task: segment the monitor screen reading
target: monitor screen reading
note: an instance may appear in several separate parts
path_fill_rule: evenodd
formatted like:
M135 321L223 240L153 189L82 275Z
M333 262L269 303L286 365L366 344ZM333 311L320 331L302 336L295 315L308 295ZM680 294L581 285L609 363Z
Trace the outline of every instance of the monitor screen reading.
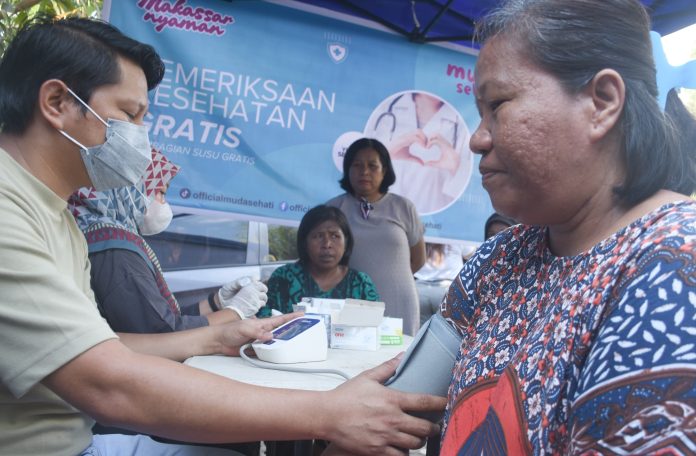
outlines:
M283 340L289 340L315 325L320 321L316 319L306 318L302 318L293 321L284 326L273 331L273 335L274 339Z

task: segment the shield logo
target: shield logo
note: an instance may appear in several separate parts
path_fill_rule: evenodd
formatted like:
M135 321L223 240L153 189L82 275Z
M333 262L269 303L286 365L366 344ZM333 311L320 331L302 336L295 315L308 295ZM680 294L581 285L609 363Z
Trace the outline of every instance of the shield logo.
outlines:
M336 63L340 63L344 61L347 57L348 49L344 45L337 43L327 43L327 51L332 60Z

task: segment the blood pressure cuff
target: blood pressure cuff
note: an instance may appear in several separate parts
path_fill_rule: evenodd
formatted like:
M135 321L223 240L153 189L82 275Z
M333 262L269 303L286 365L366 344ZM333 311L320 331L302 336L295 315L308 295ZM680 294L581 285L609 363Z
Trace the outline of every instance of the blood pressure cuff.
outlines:
M405 392L422 393L446 397L452 377L452 371L461 343L461 335L439 314L435 314L421 327L402 359L394 375L384 383L388 387ZM418 415L435 422L440 420L442 413L432 414Z

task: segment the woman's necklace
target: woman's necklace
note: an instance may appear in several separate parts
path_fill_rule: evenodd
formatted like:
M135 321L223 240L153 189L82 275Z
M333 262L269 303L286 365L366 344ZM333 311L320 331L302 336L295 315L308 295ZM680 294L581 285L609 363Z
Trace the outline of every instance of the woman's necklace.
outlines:
M360 201L360 209L363 219L367 220L371 211L374 209L374 205L365 198L361 196Z
M360 209L363 219L368 220L369 214L373 211L375 207L373 203L367 197L363 196L358 196L359 201ZM378 198L373 201L375 202L380 201L384 196L383 194L380 194Z

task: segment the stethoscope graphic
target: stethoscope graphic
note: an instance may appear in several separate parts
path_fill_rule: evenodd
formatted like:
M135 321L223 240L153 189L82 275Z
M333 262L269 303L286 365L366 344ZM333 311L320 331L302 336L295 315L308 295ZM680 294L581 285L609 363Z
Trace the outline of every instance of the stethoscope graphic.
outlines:
M389 105L387 111L379 115L374 124L374 130L377 131L379 127L386 118L388 122L391 121L391 126L389 132L389 140L391 140L396 127L397 120L395 115L392 111L396 103L402 98L404 94L403 93L394 98L394 99Z
M387 110L378 116L372 129L377 132L380 126L384 122L390 122L389 133L389 140L392 140L394 132L396 129L397 120L396 116L393 112L393 109L397 102L405 95L402 93L394 98L390 103ZM458 123L449 121L453 124L453 138L452 147L456 147L458 136Z

